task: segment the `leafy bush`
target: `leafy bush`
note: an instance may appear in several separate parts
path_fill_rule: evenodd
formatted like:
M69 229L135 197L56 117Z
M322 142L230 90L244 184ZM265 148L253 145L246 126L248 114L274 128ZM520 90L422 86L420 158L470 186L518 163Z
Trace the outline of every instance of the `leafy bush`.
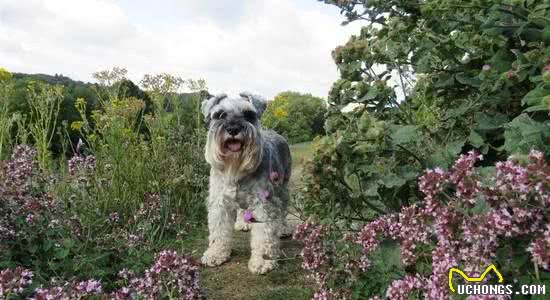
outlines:
M115 298L115 294L103 294L103 290L116 292L116 299L177 297L200 298L197 268L191 260L170 252L161 252L155 265L147 269L154 259L150 253L160 252L168 244L191 233L192 229L203 225L206 212L204 207L208 170L202 157L205 133L202 124L181 115L200 116L200 93L191 94L182 107L188 110L167 110L162 106L156 106L154 95L141 94L137 87L119 77L124 72L118 69L102 73L103 80L117 79L97 87L98 102L90 104L83 97L75 101L75 110L81 118L53 131L63 93L61 87L38 82L28 91L34 112L28 123L17 122L16 138L9 134L6 145L14 145L28 134L42 152L29 145L14 146L11 159L0 162L0 269L7 268L0 276L0 298L34 297L41 300L51 297L80 298L95 295ZM52 156L50 144L55 134L72 155L68 158ZM127 269L136 274L145 272L144 276L120 280L116 273L122 269ZM14 84L10 79L0 82L0 91L10 91ZM69 130L77 132L81 139L75 144L71 144ZM12 92L0 95L11 101ZM149 108L143 99L149 99Z
M298 227L294 237L305 242L305 247L302 253L304 269L313 273L319 286L315 299L340 298L364 299L384 294L389 299L452 299L448 284L448 273L451 268L459 266L469 274L478 274L490 264L495 264L506 279L506 284L542 284L550 275L550 229L548 208L550 204L550 166L544 161L542 152L532 151L524 164L517 157L497 163L495 168L473 168L483 157L471 151L466 155L461 155L448 172L438 168L426 171L419 181L420 189L424 196L423 201L404 207L397 213L383 215L366 224L358 233L350 232L339 238L330 235L339 236L326 225L303 224ZM395 264L395 259L382 260L375 251L389 240L398 244L400 262ZM394 266L380 275L380 263ZM381 279L388 280L377 287L372 283L380 283Z
M390 299L450 299L445 280L449 268L459 266L476 273L490 262L495 263L507 278L516 278L518 283L540 283L548 274L548 228L548 167L542 160L550 151L550 79L550 23L547 17L550 9L543 1L465 1L443 0L417 1L325 1L340 8L347 22L368 20L359 34L332 52L341 76L329 93L325 135L315 141L315 152L303 175L304 184L298 196L305 215L312 222L299 227L295 237L304 241L304 269L311 271L319 286L316 299L336 298L373 299L383 295ZM380 252L387 253L400 252L399 262L387 264ZM531 153L527 166L514 159L500 163L510 156L523 157L533 149L541 150ZM484 156L481 162L471 150ZM425 169L433 169L419 180ZM426 187L434 187L433 194Z
M542 1L477 1L469 3L445 0L417 1L324 1L338 6L349 21L370 20L357 36L353 36L346 45L338 47L333 51L333 57L340 71L341 79L334 83L328 98L329 107L325 128L328 133L317 142L317 151L306 175L305 210L310 216L350 223L354 220L368 220L377 214L395 211L420 199L415 180L424 169L439 166L447 169L459 154L475 149L485 156L484 164L490 165L512 154L538 149L547 155L550 151L550 124L548 100L550 87L549 7Z
M262 117L262 125L267 128L273 129L287 138L290 143L298 143L312 140L314 137L323 133L324 115L326 111L326 105L324 100L308 94L302 94L295 92L284 92L277 95L272 101L268 102L267 108Z

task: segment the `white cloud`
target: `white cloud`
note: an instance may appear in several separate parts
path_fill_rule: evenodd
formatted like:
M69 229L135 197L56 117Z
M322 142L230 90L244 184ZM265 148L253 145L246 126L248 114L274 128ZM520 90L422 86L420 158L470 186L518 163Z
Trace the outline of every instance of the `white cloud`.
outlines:
M233 11L220 12L220 7L228 11L230 1L182 1L166 0L157 2L131 2L127 5L111 0L0 0L0 65L15 72L46 73L62 73L75 79L89 81L93 72L115 66L122 66L128 68L131 79L138 81L146 73L169 72L185 78L205 78L213 92L237 93L242 90L250 90L271 97L280 91L293 90L324 96L337 76L336 68L330 56L331 49L345 42L352 33L357 33L360 24L349 27L338 26L344 17L339 16L337 8L333 8L334 12L311 5L301 7L293 0L242 1ZM143 12L136 13L135 9L147 10L148 5L155 5L155 15L149 18L139 17ZM167 5L165 10L159 9L159 5ZM166 14L166 22L161 18Z

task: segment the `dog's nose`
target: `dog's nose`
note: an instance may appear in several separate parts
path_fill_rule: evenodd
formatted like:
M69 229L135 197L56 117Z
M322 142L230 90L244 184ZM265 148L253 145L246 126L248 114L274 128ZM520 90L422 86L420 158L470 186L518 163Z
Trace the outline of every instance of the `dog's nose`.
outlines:
M226 131L231 135L234 136L241 132L243 128L241 125L237 124L231 124L226 127Z

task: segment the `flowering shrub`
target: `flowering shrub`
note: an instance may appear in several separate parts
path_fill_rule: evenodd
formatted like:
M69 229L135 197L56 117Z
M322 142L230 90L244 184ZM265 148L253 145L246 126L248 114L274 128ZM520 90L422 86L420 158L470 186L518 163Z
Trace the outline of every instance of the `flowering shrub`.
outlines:
M69 282L65 283L61 286L54 287L45 289L46 288L37 288L34 293L32 300L40 300L57 299L61 300L78 299L82 299L91 296L100 294L102 289L101 283L95 280L86 280L88 281L74 282Z
M0 271L0 299L7 299L11 297L22 293L22 291L32 283L33 273L30 271L21 267L18 267L14 269L6 269Z
M45 190L49 183L43 179L35 161L36 150L24 144L15 147L10 160L5 161L0 172L0 240L0 270L3 264L12 265L24 264L33 267L41 279L37 284L52 276L74 276L74 265L85 265L88 258L93 260L94 254L101 258L112 251L101 253L83 252L91 258L82 257L82 251L87 251L81 241L85 237L79 217L67 215L71 210L64 211L63 204L53 200ZM200 295L198 280L198 267L190 259L178 255L172 251L163 251L158 256L153 266L146 270L143 277L126 278L128 287L115 290L112 295L115 299L132 299L134 294L142 296L147 299L156 299L167 295L184 299L197 299ZM80 281L73 281L57 284L50 288L38 288L34 294L24 288L29 288L34 273L20 267L14 269L5 269L0 275L0 299L11 297L17 294L32 295L33 299L79 299L94 295L102 295L102 287L98 280ZM148 224L162 223L161 216L160 196L157 192L145 195L145 201L137 213L129 221L135 231L129 231L126 243L120 243L119 229L108 232L92 241L92 247L107 246L117 239L118 251L134 248L146 238ZM97 183L95 179L95 160L93 156L82 156L78 155L69 160L69 184L81 195L90 191ZM118 212L112 212L105 218L109 228L118 228L121 220ZM77 206L81 209L88 207L69 198L68 207ZM173 214L166 222L170 224L179 218ZM132 262L138 264L139 260Z
M78 131L80 139L69 159L45 153L49 146L44 142L38 152L35 145L15 145L9 159L0 161L0 271L0 299L26 298L39 299L79 299L83 298L146 299L171 298L194 299L201 297L198 282L198 268L190 259L169 251L161 252L155 262L152 254L167 246L182 242L182 237L192 232L192 224L203 223L205 213L204 202L208 170L201 155L205 140L201 122L177 114L183 111L165 111L162 106L154 113L144 108L142 100L133 97L123 98L118 92L109 93L117 84L99 87L98 94L102 101L93 104L80 97L75 103L81 119L71 124L71 130ZM31 124L17 123L17 138L9 141L6 151L19 141L27 141ZM185 113L200 117L200 97L186 100ZM144 272L143 276L117 280L116 272L124 267L139 273ZM32 139L46 133L48 138L52 133L48 124L47 128L33 126ZM38 103L42 94L38 93L32 94ZM68 147L70 141L59 135ZM94 278L85 282L81 278Z
M543 274L549 275L550 255L549 208L550 204L550 167L545 161L541 152L531 151L523 164L520 158L511 157L506 161L496 163L495 168L475 168L476 163L482 160L483 156L471 151L460 156L448 171L440 169L427 170L419 179L419 188L425 197L422 202L401 208L400 212L380 216L365 225L356 233L349 232L341 239L329 238L331 228L323 225L301 224L295 232L294 238L303 241L305 245L302 253L304 269L311 272L320 287L314 299L347 298L354 296L378 296L367 290L361 290L356 280L368 280L371 264L371 257L383 241L389 240L397 243L400 253L400 262L403 269L400 277L386 283L385 296L389 299L405 299L414 294L425 299L451 299L447 278L450 267L459 267L467 273L477 276L491 263L496 264L506 280L520 279L512 284L541 282ZM535 274L526 278L525 274Z
M58 203L56 203L43 191L43 187L40 183L45 181L38 170L35 159L36 155L36 150L28 145L19 145L14 147L10 160L7 160L0 171L0 194L2 198L0 202L0 242L14 239L16 237L22 238L25 233L25 224L29 225L38 222L39 219L52 216L58 213L59 209Z
M118 273L127 284L126 285L110 293L103 292L101 283L96 280L75 281L59 283L49 288L40 287L35 289L30 299L37 300L48 300L52 299L63 300L85 299L94 296L104 299L114 299L118 300L129 299L182 299L189 300L202 299L202 292L199 283L198 265L189 258L178 255L175 251L165 250L158 254L155 261L151 267L147 269L141 277L125 269ZM23 292L32 282L33 273L26 269L18 267L0 271L0 299L8 299Z
M441 0L414 1L402 0L389 1L371 0L324 0L344 15L344 24L354 22L364 26L343 45L336 47L332 54L341 76L332 86L327 101L329 105L325 125L326 135L318 140L312 162L303 176L306 184L303 192L304 212L308 217L334 222L352 222L358 219L366 221L380 214L394 212L421 199L415 182L425 169L439 167L448 168L460 154L474 149L485 156L484 165L491 165L513 154L526 154L532 149L540 149L549 159L550 147L550 42L546 17L550 12L544 1L473 1Z

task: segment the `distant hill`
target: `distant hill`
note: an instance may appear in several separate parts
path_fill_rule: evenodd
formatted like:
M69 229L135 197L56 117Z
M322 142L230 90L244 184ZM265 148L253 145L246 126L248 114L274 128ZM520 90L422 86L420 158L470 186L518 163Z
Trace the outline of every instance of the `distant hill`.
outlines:
M23 79L38 80L43 81L50 84L55 84L68 85L72 84L83 85L91 85L91 83L85 83L81 81L76 81L68 77L61 74L50 75L46 74L36 74L16 73L12 73L13 77L16 79Z
M62 85L64 88L64 97L56 126L57 127L61 126L64 121L70 124L81 119L79 112L75 108L76 99L81 98L85 99L87 104L87 111L90 115L93 110L100 109L99 102L99 98L102 93L101 89L97 89L97 84L87 82L77 81L61 74L50 75L46 74L11 73L15 82L15 92L10 100L10 109L14 112L19 112L26 115L30 115L30 110L27 99L27 88L29 83L33 81L39 81L54 85ZM124 80L120 86L118 94L119 98L134 97L145 101L145 108L144 113L153 113L153 104L152 100L148 94L130 80ZM175 95L182 103L186 103L189 98L197 93L179 93ZM60 153L61 147L59 138L56 134L53 141L52 149L54 153ZM79 133L71 130L69 125L68 131L70 138L73 143L77 142L79 137ZM172 108L169 101L165 100L164 109L171 112ZM186 112L183 112L182 118L190 117ZM201 96L204 97L208 95L206 92L200 92ZM183 110L191 109L189 106ZM190 102L189 105L195 105Z

